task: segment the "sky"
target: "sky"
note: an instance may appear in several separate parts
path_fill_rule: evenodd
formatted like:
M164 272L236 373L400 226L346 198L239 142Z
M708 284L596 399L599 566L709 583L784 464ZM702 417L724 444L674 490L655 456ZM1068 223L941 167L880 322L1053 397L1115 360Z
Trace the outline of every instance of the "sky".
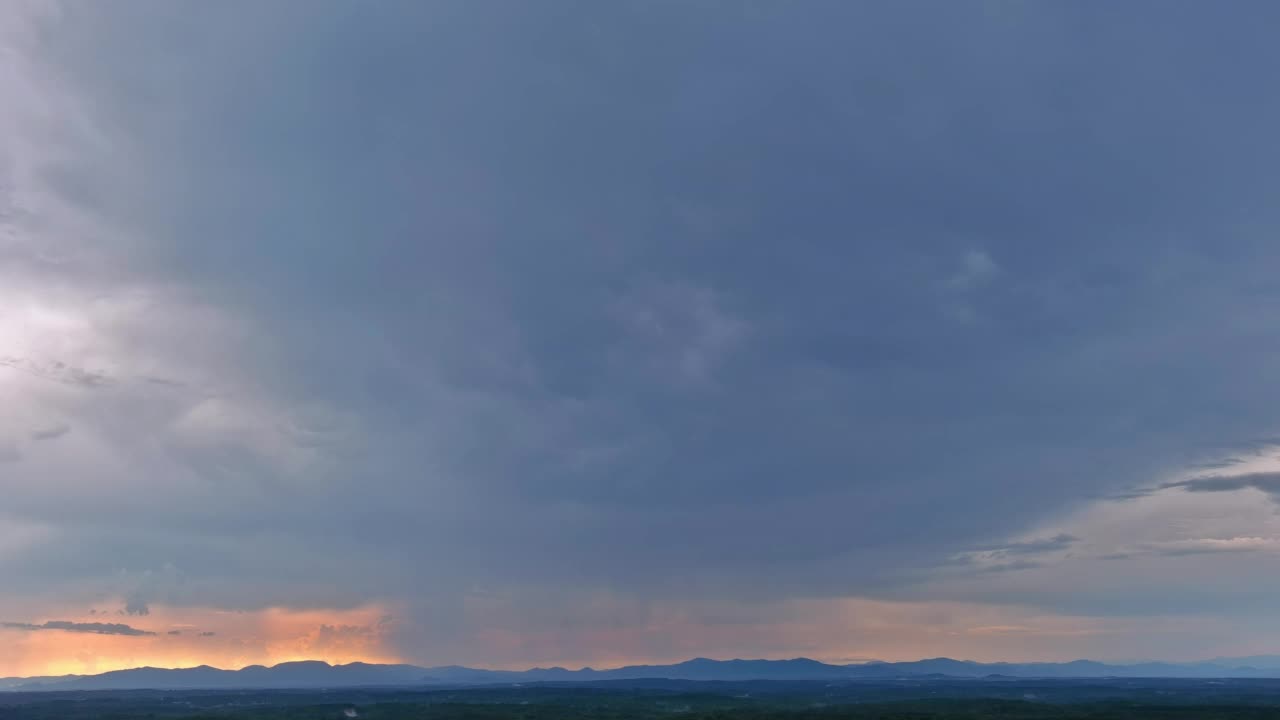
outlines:
M902 660L943 655L980 660L1181 660L1280 652L1280 204L1280 96L1273 92L1280 6L1272 2L1018 2L290 0L206 2L0 2L0 676L95 672L139 665L237 667L305 658L513 668L681 661L692 656Z

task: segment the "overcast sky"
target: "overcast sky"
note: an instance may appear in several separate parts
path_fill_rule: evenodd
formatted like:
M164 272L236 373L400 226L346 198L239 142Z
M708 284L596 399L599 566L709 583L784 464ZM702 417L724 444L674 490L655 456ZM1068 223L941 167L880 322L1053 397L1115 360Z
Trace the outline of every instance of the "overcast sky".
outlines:
M22 2L0 3L0 623L0 675L96 671L141 664L237 666L309 657L511 667L681 660L691 656L1023 660L1189 658L1280 652L1280 268L1279 5L1269 2L434 1Z

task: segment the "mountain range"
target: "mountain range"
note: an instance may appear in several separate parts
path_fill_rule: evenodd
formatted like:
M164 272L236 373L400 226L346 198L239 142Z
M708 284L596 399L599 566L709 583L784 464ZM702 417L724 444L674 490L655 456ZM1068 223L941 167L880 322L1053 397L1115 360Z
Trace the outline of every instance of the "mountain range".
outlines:
M556 682L578 683L617 680L658 679L704 681L786 680L791 681L855 681L859 679L936 676L959 678L1013 677L1032 678L1168 677L1181 678L1280 678L1280 656L1256 656L1245 658L1223 658L1193 663L1161 663L1109 664L1087 660L1058 663L983 663L942 658L903 662L871 662L845 665L825 663L805 658L785 660L717 660L698 658L670 665L638 665L602 670L587 668L573 670L557 667L512 671L480 669L460 666L422 667L412 665L353 663L335 666L321 661L286 662L270 667L255 665L235 671L204 666L176 669L146 667L98 674L26 678L0 678L0 691L160 689L300 688L379 686L481 685Z

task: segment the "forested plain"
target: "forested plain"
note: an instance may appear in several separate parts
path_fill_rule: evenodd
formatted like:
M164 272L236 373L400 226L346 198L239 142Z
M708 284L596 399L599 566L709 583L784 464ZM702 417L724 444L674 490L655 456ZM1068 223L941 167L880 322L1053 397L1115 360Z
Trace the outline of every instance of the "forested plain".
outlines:
M957 681L940 678L898 683L858 683L840 684L773 682L707 683L656 681L583 686L552 685L474 688L378 688L310 690L8 692L0 694L0 720L349 720L648 720L979 720L986 717L1007 720L1246 720L1280 718L1280 681L1118 680L1114 681L1012 680Z

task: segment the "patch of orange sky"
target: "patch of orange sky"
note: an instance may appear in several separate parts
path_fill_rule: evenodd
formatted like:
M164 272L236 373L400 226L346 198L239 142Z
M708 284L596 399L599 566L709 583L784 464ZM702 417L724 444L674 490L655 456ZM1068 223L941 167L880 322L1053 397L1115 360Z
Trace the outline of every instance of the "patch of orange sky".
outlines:
M156 634L141 636L84 633L59 630L0 629L0 676L30 676L96 673L138 667L190 667L205 665L233 669L255 664L271 665L296 660L321 660L336 664L353 662L390 663L401 661L391 648L390 637L394 624L386 607L375 605L349 609L299 609L271 608L255 611L231 611L197 608L152 607L149 616L90 615L76 616L61 615L32 620L35 625L50 619L89 623L120 623Z

